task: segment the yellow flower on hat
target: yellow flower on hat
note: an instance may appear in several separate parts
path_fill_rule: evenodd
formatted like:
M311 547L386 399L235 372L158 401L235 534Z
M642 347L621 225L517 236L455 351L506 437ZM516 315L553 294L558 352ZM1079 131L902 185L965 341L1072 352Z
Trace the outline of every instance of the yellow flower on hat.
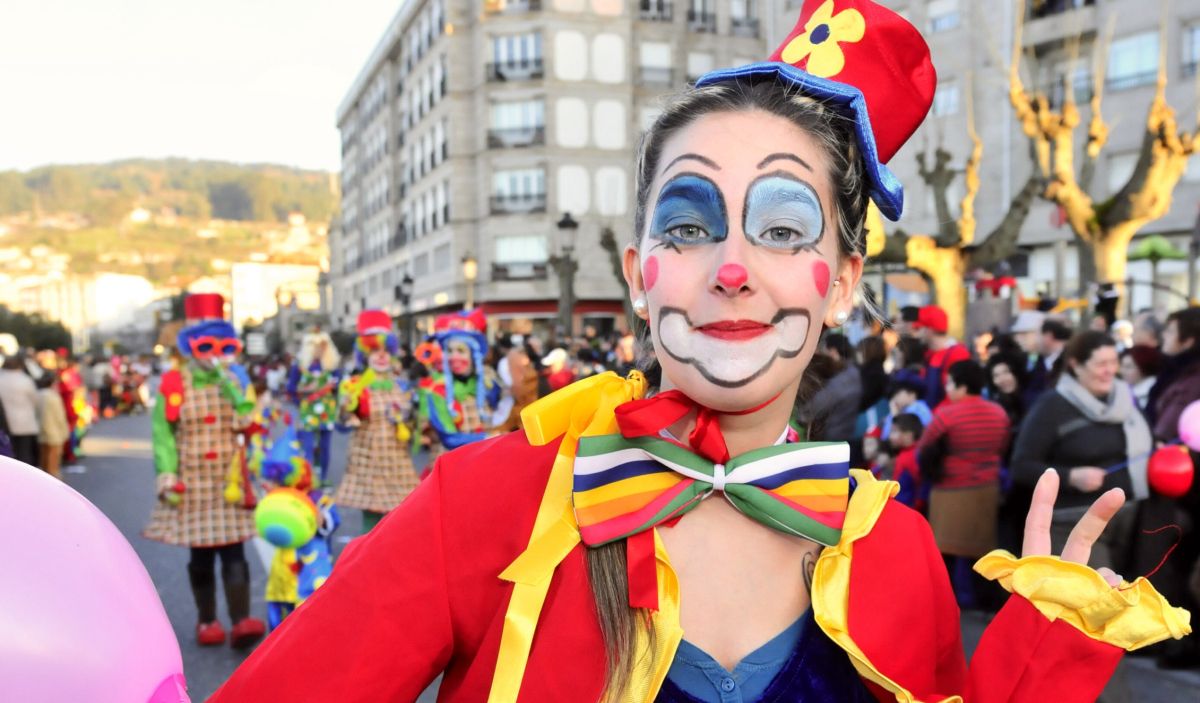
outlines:
M804 32L793 39L784 49L781 57L784 62L794 65L807 58L806 71L814 76L825 78L837 75L844 68L845 58L839 43L854 43L861 40L865 32L865 20L858 10L849 8L834 15L834 0L826 0L811 16L804 28Z

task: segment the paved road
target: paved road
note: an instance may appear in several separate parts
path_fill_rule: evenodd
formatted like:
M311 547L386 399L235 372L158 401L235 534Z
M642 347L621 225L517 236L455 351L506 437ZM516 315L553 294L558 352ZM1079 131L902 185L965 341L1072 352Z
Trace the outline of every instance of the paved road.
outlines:
M208 698L242 661L244 655L227 648L199 648L194 641L195 610L186 576L187 550L146 540L139 535L153 504L153 472L149 438L149 422L145 415L103 421L93 429L85 445L87 472L67 475L67 482L85 495L112 519L131 542L155 582L179 640L192 700L197 703ZM1200 700L1200 672L1159 672L1150 660L1127 658L1131 687L1138 692L1133 701L1167 702ZM258 616L266 615L261 592L264 579L263 558L269 558L269 547L260 556L251 548L249 558L255 590L253 609ZM347 536L357 534L361 525L361 516L357 511L347 510L343 512L343 526L337 534L344 540ZM986 622L969 614L964 620L964 635L969 647L973 647ZM345 436L335 435L332 469L335 479L339 478L345 450ZM434 703L433 688L420 698L420 703ZM219 603L220 618L228 624L224 603ZM340 540L336 546L339 550L346 543Z

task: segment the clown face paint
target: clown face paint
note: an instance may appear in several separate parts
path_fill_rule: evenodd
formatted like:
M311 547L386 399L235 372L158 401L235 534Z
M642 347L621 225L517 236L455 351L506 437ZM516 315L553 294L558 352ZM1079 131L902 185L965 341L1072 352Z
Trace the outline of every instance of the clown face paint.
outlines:
M392 365L392 356L388 350L385 348L371 351L368 357L368 365L377 373L383 373L390 372Z
M797 356L803 348L808 336L810 325L809 313L804 310L780 310L768 324L745 321L722 322L696 326L684 310L663 307L659 312L658 335L662 347L670 357L681 363L691 365L710 383L725 388L736 388L746 385L768 370L777 357L789 358Z
M676 388L701 404L726 412L756 407L796 388L814 352L823 322L831 315L831 300L858 282L847 278L842 289L831 288L831 274L843 265L836 236L825 236L836 221L826 153L809 134L786 119L756 111L704 115L666 140L651 192L646 229L627 270L642 273L631 284L633 296L645 295L656 356L663 368L663 388ZM653 257L657 276L646 276L647 262Z
M472 373L473 367L473 361L471 349L467 344L460 342L450 342L447 346L446 352L450 370L452 375L461 377L468 376Z

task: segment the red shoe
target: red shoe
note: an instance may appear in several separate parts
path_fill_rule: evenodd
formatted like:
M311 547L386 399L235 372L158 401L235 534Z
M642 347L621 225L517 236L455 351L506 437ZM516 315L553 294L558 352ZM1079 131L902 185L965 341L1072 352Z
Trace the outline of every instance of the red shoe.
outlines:
M231 647L238 649L246 648L252 645L262 638L266 630L265 625L261 620L251 617L247 617L234 624L231 633Z
M226 633L221 625L217 620L209 623L199 623L196 628L196 633L197 641L200 646L218 646L224 644L226 637Z

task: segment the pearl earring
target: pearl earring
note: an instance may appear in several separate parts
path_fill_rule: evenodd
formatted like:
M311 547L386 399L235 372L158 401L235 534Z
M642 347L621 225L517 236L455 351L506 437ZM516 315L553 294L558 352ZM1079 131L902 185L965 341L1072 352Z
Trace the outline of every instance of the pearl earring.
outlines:
M839 326L843 325L847 320L849 316L847 312L843 311L839 311L835 316L835 320Z
M648 304L644 296L642 296L635 300L632 305L634 313L639 317L644 319L647 318Z
M836 280L831 284L835 287L841 286L840 285L840 280Z

